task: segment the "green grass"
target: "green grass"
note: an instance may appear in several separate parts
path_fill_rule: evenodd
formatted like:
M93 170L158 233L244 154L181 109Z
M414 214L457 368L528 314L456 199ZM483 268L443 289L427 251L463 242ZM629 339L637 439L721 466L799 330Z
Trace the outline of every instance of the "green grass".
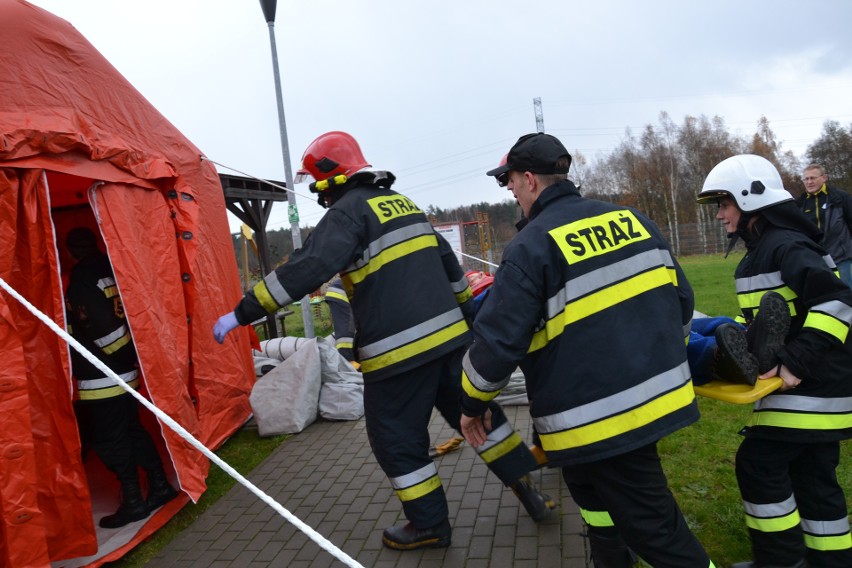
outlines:
M736 405L699 397L700 421L663 439L659 447L670 486L695 534L705 547L717 567L721 568L733 562L751 558L750 546L734 471L734 456L742 438L737 434L750 413L751 405ZM697 310L709 315L736 315L738 311L733 282L733 272L743 253L733 253L725 260L722 255L684 257L679 260L695 292ZM233 486L234 481L214 465L208 479L209 488L197 505L188 505L163 528L123 559L110 565L123 568L142 566L213 503ZM216 453L243 474L247 474L287 437L259 438L255 430L242 430ZM847 502L852 492L852 468L848 467L852 454L848 445L843 445L841 451L842 466L838 470L838 478L847 495ZM331 325L326 306L323 302L314 316L316 335L329 335ZM285 319L287 335L299 336L303 327L300 306L292 306L294 313Z

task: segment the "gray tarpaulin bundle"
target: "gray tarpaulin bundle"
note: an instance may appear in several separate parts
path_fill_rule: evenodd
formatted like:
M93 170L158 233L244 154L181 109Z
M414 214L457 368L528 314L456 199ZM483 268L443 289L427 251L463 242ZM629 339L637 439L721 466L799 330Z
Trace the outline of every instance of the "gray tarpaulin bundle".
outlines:
M321 416L329 420L355 420L363 416L363 380L361 374L337 352L333 340L325 338L306 338L284 337L261 342L261 351L254 351L255 367L259 378L250 395L250 402L258 427L259 436L268 436L286 433L298 433Z

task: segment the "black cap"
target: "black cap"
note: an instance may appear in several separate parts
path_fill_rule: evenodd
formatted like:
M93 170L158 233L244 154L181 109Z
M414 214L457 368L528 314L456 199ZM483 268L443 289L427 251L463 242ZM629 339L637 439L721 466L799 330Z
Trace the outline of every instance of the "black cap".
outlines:
M523 172L528 171L533 173L546 175L567 173L571 162L571 156L562 143L554 136L543 133L533 133L522 136L509 151L506 164L487 172L488 176L499 176L511 170ZM567 166L557 168L556 162L563 157L568 157Z

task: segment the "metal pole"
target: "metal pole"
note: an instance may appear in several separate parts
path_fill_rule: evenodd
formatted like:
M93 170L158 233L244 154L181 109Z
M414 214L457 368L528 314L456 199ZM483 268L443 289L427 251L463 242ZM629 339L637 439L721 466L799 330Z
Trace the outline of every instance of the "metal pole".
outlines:
M285 171L285 181L288 188L293 189L293 180L288 139L287 135L282 93L274 29L274 21L267 21L269 33L272 55L274 79L283 159ZM296 197L290 190L287 194L288 202L288 214L291 226L291 231L294 251L302 246ZM310 338L315 337L314 328L309 295L301 298L301 305L304 324L305 337Z

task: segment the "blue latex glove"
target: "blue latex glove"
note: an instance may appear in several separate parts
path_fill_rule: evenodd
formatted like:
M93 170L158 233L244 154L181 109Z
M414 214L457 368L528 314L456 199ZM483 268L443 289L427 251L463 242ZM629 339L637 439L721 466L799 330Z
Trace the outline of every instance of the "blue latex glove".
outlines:
M225 338L228 333L239 325L234 311L229 313L224 315L219 318L213 328L213 334L216 340L219 344L223 343Z

